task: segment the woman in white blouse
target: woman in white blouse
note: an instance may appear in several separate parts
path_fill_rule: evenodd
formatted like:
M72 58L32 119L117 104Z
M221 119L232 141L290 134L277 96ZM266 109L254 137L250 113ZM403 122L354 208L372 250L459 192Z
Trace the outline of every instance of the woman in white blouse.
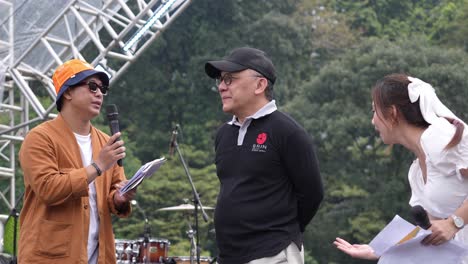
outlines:
M430 220L432 234L426 237L422 242L427 245L440 245L451 239L457 240L468 246L468 228L463 228L468 221L468 193L468 132L465 128L466 124L457 117L444 105L440 101L431 85L420 80L403 74L392 74L385 77L374 86L372 93L374 114L371 122L385 144L401 144L416 155L416 159L410 167L408 176L412 192L410 206L421 205L426 211ZM337 248L353 257L367 259L378 259L368 245L352 245L338 237L334 243ZM468 257L462 262L468 264Z

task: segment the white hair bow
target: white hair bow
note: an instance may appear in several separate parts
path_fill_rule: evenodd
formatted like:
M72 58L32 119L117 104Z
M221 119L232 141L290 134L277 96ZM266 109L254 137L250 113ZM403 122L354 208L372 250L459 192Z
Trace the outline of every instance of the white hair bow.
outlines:
M437 96L433 87L429 84L417 78L409 77L408 78L411 83L408 86L408 92L410 100L413 104L415 102L419 99L419 103L421 112L423 117L429 124L433 124L438 118L442 117L446 117L461 121L458 117L441 102Z

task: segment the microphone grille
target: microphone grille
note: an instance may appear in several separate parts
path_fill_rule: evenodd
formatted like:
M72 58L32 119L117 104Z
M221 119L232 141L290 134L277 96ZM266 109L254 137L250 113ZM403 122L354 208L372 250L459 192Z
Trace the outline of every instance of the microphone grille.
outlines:
M106 112L109 113L117 113L117 106L114 104L110 104L106 106Z
M116 119L118 114L117 106L114 104L110 104L106 106L106 111L108 119Z
M411 213L413 217L417 219L421 219L421 218L425 217L426 213L425 209L421 206L420 205L416 205L411 208Z
M428 229L431 225L429 218L426 211L425 210L422 206L418 205L411 207L411 213L415 222L416 222L416 225L418 225L424 229Z

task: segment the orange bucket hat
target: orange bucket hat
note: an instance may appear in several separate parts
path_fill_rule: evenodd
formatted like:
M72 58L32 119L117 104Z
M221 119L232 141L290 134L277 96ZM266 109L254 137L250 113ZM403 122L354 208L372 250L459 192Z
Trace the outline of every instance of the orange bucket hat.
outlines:
M104 72L95 70L92 65L84 61L77 59L73 59L64 63L57 68L54 73L52 78L55 89L57 94L56 99L57 110L60 111L62 106L61 98L64 92L70 87L80 83L85 79L93 75L97 75L104 85L109 86L109 79L108 75Z

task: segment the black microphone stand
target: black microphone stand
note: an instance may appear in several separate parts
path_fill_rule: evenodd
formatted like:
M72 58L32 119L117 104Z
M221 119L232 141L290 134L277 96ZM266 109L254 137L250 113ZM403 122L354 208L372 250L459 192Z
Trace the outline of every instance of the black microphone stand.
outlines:
M144 232L143 237L144 235L143 245L141 245L145 248L144 252L146 253L146 256L143 256L144 262L142 263L149 263L150 259L149 253L149 242L151 234L151 232L148 219L146 214L144 210L140 207L139 203L135 200L132 200L132 204L136 206L142 213L144 217Z
M21 193L17 202L11 210L10 215L13 219L13 251L12 258L10 262L12 264L16 264L17 262L17 233L18 221L19 213L17 212L17 208L19 204L23 197L24 193L25 192Z
M176 150L183 165L186 174L192 189L194 206L195 229L196 235L196 256L197 264L200 264L200 251L199 238L199 234L198 227L199 229L198 220L198 207L199 205L202 212L202 215L205 222L208 222L208 217L204 209L199 196L198 192L197 192L191 176L187 165L179 148L179 146L175 137L173 141L173 146ZM192 256L190 256L190 263L192 264ZM172 132L177 134L177 131ZM189 254L192 255L192 252Z

